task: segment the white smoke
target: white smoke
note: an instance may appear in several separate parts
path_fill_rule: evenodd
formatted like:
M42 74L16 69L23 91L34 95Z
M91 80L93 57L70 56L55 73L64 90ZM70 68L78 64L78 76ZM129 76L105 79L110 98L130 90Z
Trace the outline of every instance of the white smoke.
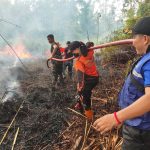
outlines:
M9 99L9 101L13 100L14 95L17 94L22 93L20 89L20 85L18 79L17 81L18 72L15 71L18 66L17 67L18 61L16 58L13 62L13 64L10 64L13 66L9 66L5 65L2 67L1 68L1 74L2 74L4 75L0 77L0 94L1 92L0 96L1 95L3 96L1 100L2 103L8 101ZM12 61L8 62L11 63L12 63Z

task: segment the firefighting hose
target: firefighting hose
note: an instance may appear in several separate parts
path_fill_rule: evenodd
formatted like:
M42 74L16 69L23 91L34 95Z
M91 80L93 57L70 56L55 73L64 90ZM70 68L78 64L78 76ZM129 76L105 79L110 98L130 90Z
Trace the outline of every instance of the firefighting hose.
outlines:
M123 45L128 45L126 44L131 45L132 45L133 41L133 39L128 39L124 40L121 40L112 42L106 43L96 46L89 48L89 50L94 50L102 48L104 48L112 46ZM68 61L74 59L74 57L73 57L66 59L62 59L52 58L47 60L47 67L50 68L49 63L49 61L53 60L57 61L62 62Z

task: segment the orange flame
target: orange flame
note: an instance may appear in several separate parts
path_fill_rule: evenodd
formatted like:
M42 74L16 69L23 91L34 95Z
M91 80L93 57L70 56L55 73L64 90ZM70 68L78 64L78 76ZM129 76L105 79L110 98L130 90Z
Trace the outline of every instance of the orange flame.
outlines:
M0 49L0 56L5 56L3 57L9 56L13 56L13 55L9 47L7 46L4 48Z
M31 58L32 56L26 49L24 45L21 43L19 44L14 46L14 48L16 51L16 52L20 58L25 58L23 59L27 58Z
M26 49L26 47L21 43L14 45L13 47L18 56L23 59L31 58L32 56ZM6 46L2 49L0 49L0 56L4 56L5 57L10 56L11 57L15 57L15 55L13 51L11 50L9 46Z

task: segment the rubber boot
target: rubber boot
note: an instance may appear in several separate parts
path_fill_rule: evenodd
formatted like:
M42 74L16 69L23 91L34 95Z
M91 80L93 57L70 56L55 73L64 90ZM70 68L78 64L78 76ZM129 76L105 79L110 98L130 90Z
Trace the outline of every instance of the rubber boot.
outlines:
M83 111L83 107L80 102L77 102L75 106L74 105L74 109L77 111L81 111L79 112L83 114L84 110Z
M93 112L90 108L89 110L85 110L85 112L84 113L88 120L92 121L93 119Z
M75 98L77 102L74 108L75 110L80 111L80 113L84 114L84 107L82 101L82 99L80 95L76 95L78 96L75 96Z

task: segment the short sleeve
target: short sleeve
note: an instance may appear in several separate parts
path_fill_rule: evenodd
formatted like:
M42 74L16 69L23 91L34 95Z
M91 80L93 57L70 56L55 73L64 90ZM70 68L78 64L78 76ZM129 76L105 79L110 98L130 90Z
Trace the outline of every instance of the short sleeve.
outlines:
M83 64L79 61L77 60L75 63L75 67L76 71L80 70L81 72L85 72L85 68Z
M149 61L145 64L144 65L142 68L142 73L144 81L144 86L146 87L150 87L150 61Z

